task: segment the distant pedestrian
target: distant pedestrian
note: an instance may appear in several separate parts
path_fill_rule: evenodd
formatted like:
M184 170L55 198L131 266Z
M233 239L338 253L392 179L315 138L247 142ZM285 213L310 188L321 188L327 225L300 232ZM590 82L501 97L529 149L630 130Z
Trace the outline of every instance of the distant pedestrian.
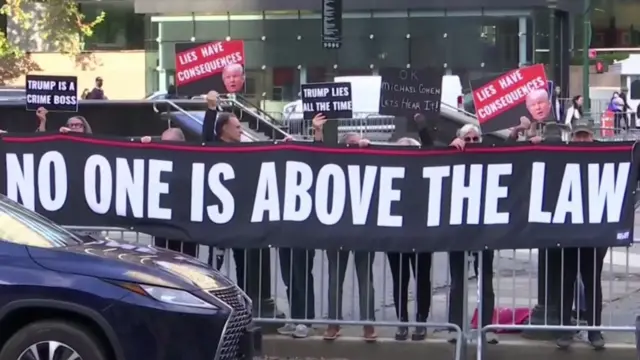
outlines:
M577 95L572 98L572 102L571 107L567 110L565 120L564 118L564 123L567 127L571 127L578 122L583 116L583 107L582 109L583 102L583 98L581 95Z
M103 87L103 80L100 76L95 79L95 87L87 94L86 99L89 100L109 100L106 96L102 87Z

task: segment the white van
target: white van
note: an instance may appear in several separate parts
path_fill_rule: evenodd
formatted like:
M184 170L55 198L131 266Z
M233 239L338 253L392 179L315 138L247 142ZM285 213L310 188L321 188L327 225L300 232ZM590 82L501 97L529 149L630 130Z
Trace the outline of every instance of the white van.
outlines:
M351 76L335 77L333 82L351 82L352 94L353 119L363 119L369 117L378 118L387 117L378 113L380 96L381 80L381 76ZM459 99L462 95L462 84L459 76L453 75L446 75L442 77L441 104L455 108L459 108ZM286 121L299 121L303 119L302 100L298 100L287 104L283 107L282 118Z

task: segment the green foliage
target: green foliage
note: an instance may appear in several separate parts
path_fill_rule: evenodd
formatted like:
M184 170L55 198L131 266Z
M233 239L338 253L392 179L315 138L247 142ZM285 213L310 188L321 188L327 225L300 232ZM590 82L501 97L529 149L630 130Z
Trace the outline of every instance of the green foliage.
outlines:
M80 11L77 2L70 0L5 0L5 4L0 9L0 13L7 16L8 21L26 32L37 31L39 37L54 49L62 53L75 57L83 51L84 39L93 35L94 29L97 25L104 21L106 14L102 11L94 20L87 20ZM37 65L30 56L7 39L7 34L0 31L0 83L5 83L31 71L39 70ZM37 8L36 16L28 10Z

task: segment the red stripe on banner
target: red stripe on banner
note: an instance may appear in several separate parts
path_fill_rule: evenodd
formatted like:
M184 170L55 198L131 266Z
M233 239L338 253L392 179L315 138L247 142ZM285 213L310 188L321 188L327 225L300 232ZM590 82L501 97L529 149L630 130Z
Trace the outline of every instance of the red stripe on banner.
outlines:
M130 142L108 140L96 138L75 136L67 134L50 135L27 137L20 137L6 136L2 137L2 142L13 143L35 143L51 141L66 141L86 143L105 146L146 149L144 148L178 151L222 153L236 153L290 150L319 153L348 154L360 153L374 155L411 156L440 155L451 154L457 151L453 148L420 149L362 148L337 148L295 143L262 144L250 145L244 143L240 146L204 146L199 147L192 144L162 143L142 143L137 140ZM495 153L537 152L543 151L556 152L572 152L581 153L631 151L634 144L603 146L575 146L540 144L532 144L530 145L519 145L500 147L469 147L463 151L470 154Z
M232 64L245 65L244 42L240 40L232 40L228 41L219 41L207 43L182 52L176 53L175 63L176 67L175 81L177 86L184 85L222 72L225 67Z
M547 84L547 80L544 67L541 63L533 66L517 69L509 72L499 77L477 89L473 89L473 99L477 117L480 125L507 111L525 102L526 96L529 92L542 88L546 90Z

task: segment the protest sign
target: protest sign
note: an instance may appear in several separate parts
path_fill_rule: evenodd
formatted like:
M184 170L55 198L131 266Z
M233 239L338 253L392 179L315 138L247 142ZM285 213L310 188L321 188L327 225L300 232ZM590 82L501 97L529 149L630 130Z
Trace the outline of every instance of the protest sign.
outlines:
M518 125L522 116L533 122L544 122L556 120L553 112L549 94L547 90L548 83L543 65L537 64L532 66L516 69L500 75L470 81L471 85L476 116L483 131L487 133L509 128Z
M444 73L442 68L405 69L399 68L382 68L379 72L381 79L380 104L379 113L383 115L390 115L411 118L417 113L423 114L427 120L435 119L439 116L441 95L442 79Z
M470 146L463 152L447 148L400 148L391 145L356 148L310 144L243 143L232 146L179 143L141 143L120 139L68 134L8 134L0 138L0 192L51 219L67 225L122 227L166 238L194 241L219 247L258 248L274 247L406 252L471 251L495 249L628 246L634 239L634 194L638 172L638 155L633 143L517 144L490 147Z
M175 51L176 55L175 62L176 67L175 82L179 94L193 96L205 94L210 90L214 90L220 93L244 93L245 81L244 63L245 65L244 42L240 40L231 40L229 41L218 41L203 43L192 42L175 44Z
M313 118L316 114L321 113L329 119L348 119L353 117L352 104L352 98L351 83L345 82L341 83L321 83L301 84L301 90L303 109L303 117L308 120Z
M26 90L26 111L36 111L39 107L43 107L51 112L77 112L78 108L77 81L77 77L73 76L41 75L34 75L28 74L26 77L25 92Z

